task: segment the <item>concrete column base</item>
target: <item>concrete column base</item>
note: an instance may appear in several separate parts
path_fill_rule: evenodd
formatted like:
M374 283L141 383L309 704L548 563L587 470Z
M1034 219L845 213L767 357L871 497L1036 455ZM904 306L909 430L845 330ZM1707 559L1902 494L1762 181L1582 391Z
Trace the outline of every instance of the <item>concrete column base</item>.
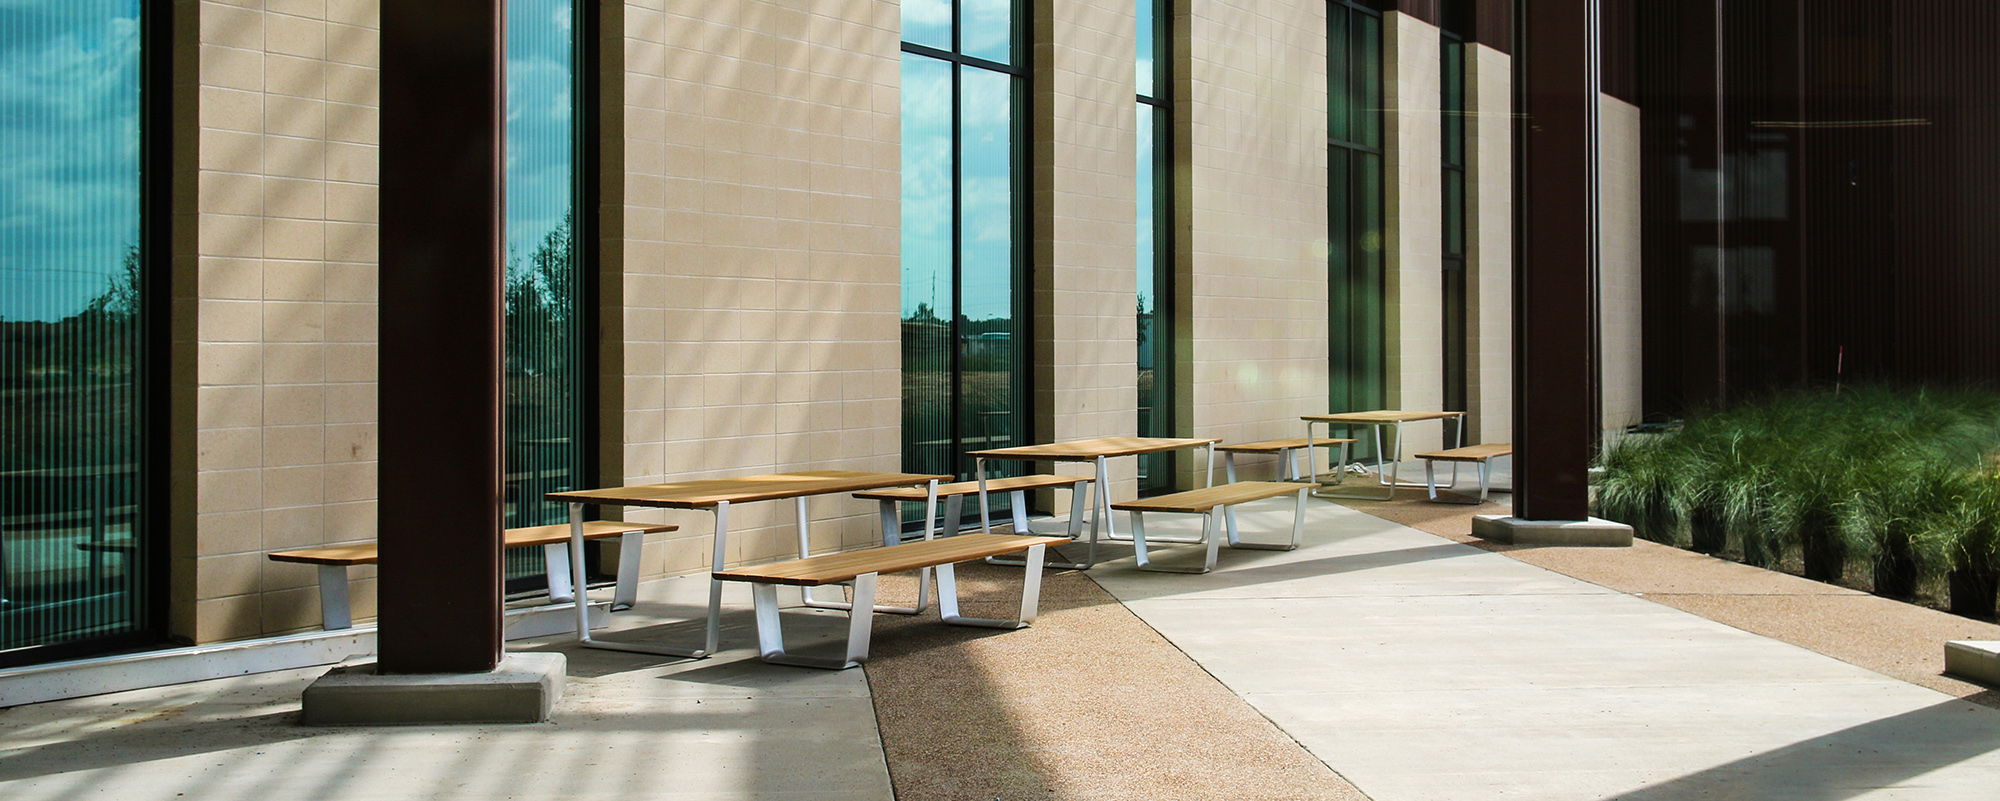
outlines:
M348 725L401 725L469 723L534 723L548 721L565 684L566 657L558 653L508 653L493 672L474 674L412 674L378 675L372 660L337 666L307 688L303 694L301 724L313 726Z
M1949 641L1945 647L1945 673L1961 678L2000 688L2000 641Z
M1630 525L1592 517L1584 521L1547 521L1527 520L1501 515L1478 515L1473 519L1472 536L1503 544L1587 547L1628 547L1632 545L1634 531Z

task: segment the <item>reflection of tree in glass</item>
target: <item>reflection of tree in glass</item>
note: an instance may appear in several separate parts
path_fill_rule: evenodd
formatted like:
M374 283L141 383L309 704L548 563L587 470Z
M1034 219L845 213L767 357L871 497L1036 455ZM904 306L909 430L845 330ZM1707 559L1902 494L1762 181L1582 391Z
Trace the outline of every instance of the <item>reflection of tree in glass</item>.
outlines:
M136 244L124 247L120 268L106 276L104 288L75 313L58 320L0 320L0 407L6 410L0 420L0 471L121 465L131 461L135 452L136 355L138 348L140 300L140 257Z
M517 256L509 258L503 299L505 318L506 465L511 504L508 520L510 527L556 522L557 505L535 501L545 493L573 486L574 431L578 418L578 386L576 382L577 305L572 218L567 212L557 226L546 233L524 263Z

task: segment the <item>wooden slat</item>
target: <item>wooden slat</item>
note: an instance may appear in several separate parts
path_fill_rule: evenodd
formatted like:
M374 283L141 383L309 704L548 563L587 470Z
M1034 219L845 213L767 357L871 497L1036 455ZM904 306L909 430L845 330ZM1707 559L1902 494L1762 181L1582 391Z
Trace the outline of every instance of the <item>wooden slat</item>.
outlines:
M723 502L738 503L867 490L898 486L922 485L931 480L948 481L954 476L844 471L804 471L800 472L551 493L547 497L551 501L673 508L708 508Z
M1248 443L1226 444L1217 445L1216 450L1220 452L1261 453L1276 453L1284 450L1304 448L1309 446L1334 445L1357 442L1353 439L1316 437L1309 440L1305 438L1281 439Z
M343 565L348 566L370 564L376 564L379 550L374 542L352 545L326 547L283 552L273 552L266 555L272 561L327 565Z
M1295 493L1303 489L1318 488L1318 483L1246 481L1111 504L1114 510L1177 512L1193 513L1206 512L1217 506L1230 505Z
M267 557L274 561L349 566L375 563L379 560L376 542L269 553ZM569 526L565 524L508 529L504 532L506 548L564 543L569 540ZM635 531L651 533L677 530L678 526L669 524L626 523L617 521L585 521L585 539L604 539Z
M1077 461L1092 460L1099 456L1110 457L1137 455L1201 446L1221 442L1218 438L1105 437L1094 439L971 452L972 456L1001 459L1022 460Z
M1304 415L1301 419L1307 421L1340 424L1375 424L1417 421L1461 417L1465 412L1453 411L1418 411L1379 410L1375 411L1330 414Z
M1048 545L1069 543L1066 537L1021 536L985 533L963 535L810 557L803 559L737 568L714 573L715 578L722 580L809 586L814 586L849 580L866 573L893 573L1023 551L1037 544Z
M1078 482L1091 483L1095 479L1083 476L1035 475L993 479L988 479L988 492L993 493L1054 487L1061 488L1071 487ZM855 498L874 500L920 501L925 499L925 487L880 490L854 493ZM980 484L976 481L939 484L937 495L941 498L957 495L977 495Z
M1415 458L1445 461L1460 461L1473 462L1484 461L1497 456L1510 455L1512 451L1511 443L1496 443L1469 446L1434 452L1416 454Z

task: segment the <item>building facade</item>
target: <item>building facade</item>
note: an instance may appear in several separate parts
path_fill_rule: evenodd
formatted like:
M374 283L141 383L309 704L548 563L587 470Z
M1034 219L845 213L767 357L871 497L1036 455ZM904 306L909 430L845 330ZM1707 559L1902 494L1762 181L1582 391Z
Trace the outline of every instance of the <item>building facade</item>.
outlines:
M557 521L544 491L807 469L968 471L967 449L1134 433L1248 440L1297 436L1299 414L1374 408L1465 409L1473 442L1507 442L1511 430L1512 113L1505 2L868 0L696 3L535 1L512 4L508 38L507 449L510 526ZM19 221L4 233L5 425L14 427L6 474L0 661L23 664L151 642L208 643L310 630L320 621L314 570L265 558L273 550L372 540L376 519L378 0L103 0L4 23L0 72L38 132L5 146L17 173L3 190ZM1639 417L1637 107L1608 95L1604 101L1603 425L1617 429ZM749 506L736 517L730 562L766 561L793 552L789 510ZM665 515L683 527L646 542L643 572L654 577L707 569L706 520ZM859 546L876 537L867 507L816 505L816 548ZM1192 484L1197 465L1155 460L1114 475L1116 495ZM373 571L355 570L355 616L373 615ZM511 588L531 590L534 564L510 561ZM115 226L61 240L29 229Z

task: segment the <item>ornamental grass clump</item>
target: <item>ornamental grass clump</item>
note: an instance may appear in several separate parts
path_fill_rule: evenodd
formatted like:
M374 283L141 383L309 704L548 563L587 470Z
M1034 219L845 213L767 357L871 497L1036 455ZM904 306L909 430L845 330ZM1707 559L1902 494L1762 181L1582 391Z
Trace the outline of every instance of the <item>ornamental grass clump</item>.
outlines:
M1656 436L1631 436L1604 448L1599 460L1603 473L1595 494L1600 516L1633 525L1636 536L1667 544L1677 544L1680 515L1674 499L1681 467L1676 450L1664 446Z
M1627 436L1601 450L1595 484L1598 515L1633 525L1641 536L1719 554L1734 546L1746 563L1768 567L1796 563L1807 577L1836 583L1865 571L1881 595L1912 598L1927 581L1948 581L1961 599L1953 608L1989 617L2000 575L2000 481L1993 474L1993 458L2000 449L2000 394L1981 391L1849 387L1845 391L1788 393L1691 417L1677 430L1661 434Z

